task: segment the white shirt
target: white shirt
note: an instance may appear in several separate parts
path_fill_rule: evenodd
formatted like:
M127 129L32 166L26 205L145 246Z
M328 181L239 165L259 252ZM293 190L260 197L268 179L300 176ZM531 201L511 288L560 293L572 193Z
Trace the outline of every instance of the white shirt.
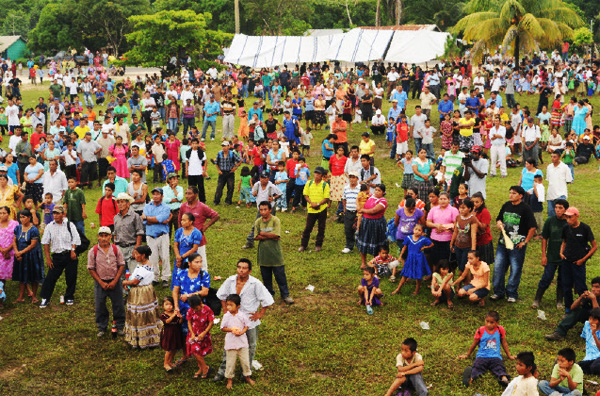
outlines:
M110 135L114 135L114 124L111 122L107 124L106 123L102 124L101 131L101 132L105 132L105 131Z
M212 67L208 69L206 73L214 80L216 80L218 76L218 72L216 68Z
M274 302L273 298L264 285L256 278L250 275L239 295L241 299L239 311L251 315L258 311L259 306L266 307L271 306ZM233 275L228 278L225 281L217 291L217 296L221 301L225 301L230 294L236 294L237 275ZM251 320L249 328L250 329L256 328L261 323L259 319L255 321Z
M75 165L76 164L77 154L76 150L74 149L71 150L71 154L76 158L74 159L69 155L68 150L62 151L64 152L60 155L64 158L65 162L65 166Z
M183 90L181 93L181 98L183 105L186 105L188 99L192 100L192 104L194 96L193 93L189 90Z
M547 193L547 200L551 201L562 196L566 198L568 197L568 192L567 183L571 183L573 179L570 169L565 163L561 162L556 167L552 162L547 166L546 179L549 183Z
M377 126L384 125L385 123L385 117L382 115L376 115L374 116L373 116L371 121L372 125Z
M344 171L346 175L350 175L348 174L353 171L358 173L360 176L360 172L362 168L362 166L360 156L359 157L355 162L352 157L349 157L345 165Z
M14 135L10 137L8 147L13 155L14 156L16 156L16 147L17 145L21 140L22 139L18 136Z
M44 178L43 185L43 191L44 195L47 193L51 193L53 197L53 201L55 204L59 204L59 202L62 198L64 193L68 188L67 180L66 176L63 171L57 169L53 175L50 171L46 173Z
M423 112L420 116L415 114L410 118L410 123L413 128L413 138L420 138L420 136L417 131L422 127L423 127L426 120L427 120L427 117Z
M7 117L8 125L20 125L20 121L18 116L19 112L19 107L13 104L12 106L7 106L6 109L6 115Z
M387 80L391 82L395 82L400 76L396 71L391 71L393 72L388 73L387 78Z
M126 123L121 124L123 125L116 124L114 125L115 131L115 138L119 136L123 137L123 144L127 144L128 142L129 125Z
M491 144L495 146L504 146L506 142L506 129L504 126L500 125L497 129L495 126L490 129L489 134L489 138L491 139L495 135L501 135L502 137L501 139L499 138L492 140L491 140Z
M484 87L485 83L485 80L483 76L477 76L479 77L475 77L473 81L473 84L475 88L480 88L480 90Z
M62 223L59 224L53 221L47 225L42 237L42 245L51 245L51 253L71 252L72 245L80 245L81 242L78 231L73 223L69 223L71 232L67 228L68 219L64 216Z
M541 133L539 127L536 125L530 126L526 124L522 127L522 137L525 142L533 142L537 139L541 139Z

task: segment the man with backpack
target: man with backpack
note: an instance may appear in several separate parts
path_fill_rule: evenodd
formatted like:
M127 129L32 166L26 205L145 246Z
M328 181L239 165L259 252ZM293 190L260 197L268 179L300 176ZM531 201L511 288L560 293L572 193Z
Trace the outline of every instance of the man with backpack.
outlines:
M221 143L222 149L218 154L216 160L216 166L219 174L217 187L215 192L214 201L214 205L219 205L225 184L227 184L227 195L225 201L225 205L231 205L232 201L235 183L235 172L236 170L242 162L238 154L231 150L228 140Z
M307 214L306 225L302 235L301 245L297 251L302 252L306 250L314 226L318 221L318 231L315 244L315 252L322 251L322 246L324 239L326 225L328 204L330 197L330 188L328 183L322 179L328 173L324 168L319 166L314 171L314 180L308 182L304 187L303 194L307 203Z
M98 330L97 337L99 338L104 336L109 322L109 313L106 306L106 302L107 296L111 301L114 321L117 329L118 335L124 335L123 331L125 323L125 308L123 298L123 289L121 281L121 277L125 268L125 262L123 254L117 246L111 243L111 231L109 227L101 227L98 231L98 243L88 255L87 268L95 282L94 286L95 306L95 319Z
M271 206L271 211L274 216L275 214L275 201L283 195L282 191L274 184L269 180L270 176L269 171L263 171L260 176L260 181L255 183L252 188L252 193L255 198L255 201L257 205L257 212L255 222L261 217L259 204L262 202L269 202ZM249 249L254 247L255 233L255 227L253 223L252 229L247 237L247 242L241 249Z
M284 118L282 124L282 129L286 138L289 142L291 147L300 144L300 127L298 117L294 115L291 115L289 111L284 111Z

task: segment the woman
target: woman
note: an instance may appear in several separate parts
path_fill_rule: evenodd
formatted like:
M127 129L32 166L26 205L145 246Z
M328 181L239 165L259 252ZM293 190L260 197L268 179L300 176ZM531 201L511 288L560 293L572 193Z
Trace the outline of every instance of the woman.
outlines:
M327 169L329 166L329 162L334 153L334 142L336 138L336 135L330 134L323 140L321 148L322 150L322 157L323 155L321 166Z
M43 202L43 185L44 167L38 163L36 158L32 155L29 159L29 165L25 168L24 175L24 180L26 183L26 194L33 197L36 204Z
M188 300L190 296L196 294L204 298L209 292L211 278L208 272L202 270L202 258L198 253L193 253L188 258L189 268L181 270L178 275L173 281L173 287L172 296L175 303L175 311L181 314L184 320L182 324L182 331L187 338L188 327L186 319L186 314L189 308ZM186 355L181 360L177 362L178 365L188 359Z
M314 122L315 126L315 130L321 130L321 127L327 123L327 119L325 113L326 106L326 102L324 99L322 94L318 94L317 98L314 104L315 110L315 118Z
M124 329L125 335L124 340L134 348L138 347L142 349L149 347L154 347L159 346L161 326L160 314L156 294L152 283L154 280L154 273L152 267L149 262L149 258L152 253L151 249L146 245L141 245L134 249L132 257L139 263L129 279L122 282L123 286L131 286L127 302L126 320Z
M181 220L181 227L175 232L174 243L174 249L176 260L173 270L172 281L172 286L179 274L183 269L188 268L188 257L197 252L203 237L202 233L196 228L194 226L195 216L191 213L183 213Z
M174 163L175 170L177 174L181 168L180 163L181 156L180 151L181 143L177 138L176 140L175 132L169 130L168 138L164 144L165 146L166 153L169 159Z
M331 175L329 182L330 186L330 201L341 202L344 188L348 182L344 172L346 163L348 159L344 154L344 147L339 146L335 155L331 156L329 163L329 168ZM335 208L337 205L332 204L331 206Z
M584 100L583 98L584 106L588 111L585 117L586 127L587 128L591 130L593 130L592 118L593 112L593 108L591 104L590 103L588 98L585 98Z
M4 281L12 279L13 272L14 256L13 243L15 239L15 233L14 231L18 224L18 222L10 218L10 208L6 206L2 206L0 209L0 280L4 280Z
M439 197L440 191L436 188L434 188L429 194L429 202L425 205L424 212L425 210L425 215L427 215L431 209L431 208L439 206Z
M22 132L31 135L33 131L32 124L32 120L33 108L32 110L31 108L26 110L24 115L20 118L20 122L22 126Z
M382 108L382 102L384 91L384 90L381 85L381 83L377 83L377 87L374 90L374 94L373 107L377 110Z
M362 118L366 125L367 129L369 128L369 123L373 116L373 97L370 92L368 88L365 88L364 94L360 101L360 108L362 112Z
M450 205L450 195L444 191L439 194L439 205L430 209L428 214L426 224L431 230L431 234L430 238L434 244L434 248L430 250L430 266L435 269L440 259L449 259L450 255L450 243L453 233L455 220L459 214L458 209Z
M586 117L589 110L581 99L574 108L574 114L572 123L571 127L571 131L575 132L577 136L583 135L584 130L587 128Z
M560 102L561 95L557 94L553 102L551 110L550 127L553 128L559 129L561 125L561 120L563 112L563 107L561 101ZM565 118L565 127L566 125L566 116Z
M558 129L554 128L556 129L552 129L552 131L548 141L547 151L551 154L554 152L556 152L560 154L564 148L564 142L562 138L559 134Z
M574 115L575 109L577 108L576 106L577 98L575 97L571 97L569 104L567 104L564 108L564 125L565 131L569 132L570 131L572 130L572 126Z
M12 280L20 282L19 289L19 294L14 303L24 302L24 294L26 289L34 304L38 303L37 294L37 289L39 284L43 283L44 277L44 264L40 239L40 234L38 230L32 223L32 213L28 210L24 210L18 213L21 224L16 226L14 230L13 248L15 259L13 269Z
M54 139L50 139L47 144L47 148L41 153L41 156L44 161L44 172L48 172L49 170L49 160L52 159L57 158L61 156L61 150L55 147Z
M172 95L169 95L169 102L166 109L166 115L168 119L168 129L176 133L177 133L177 127L179 119L179 107L176 100L174 99Z
M110 164L117 169L116 170L117 176L124 178L130 178L130 173L127 164L128 149L127 145L124 145L122 136L117 136L114 144L109 147L109 153L116 159Z
M386 189L385 185L380 184L375 187L374 193L368 199L363 208L356 211L362 214L362 218L358 234L356 238L356 244L361 256L361 269L366 268L366 258L367 254L374 256L378 254L381 246L386 243L387 239L386 235L387 225L384 216L388 203L384 197Z
M394 223L397 228L396 235L396 243L400 252L402 251L404 238L413 234L413 228L418 223L424 223L425 216L423 211L416 208L416 201L411 196L405 199L404 207L397 210L395 214Z
M13 184L16 185L20 184L19 181L21 177L20 172L18 166L14 161L14 156L10 153L5 157L5 161L4 165L5 165L7 169L7 173L8 177L12 180Z
M24 194L20 190L18 184L8 185L8 177L5 175L0 175L0 206L6 206L10 208L10 216L12 220L16 219L16 212L17 208L21 209L21 205Z
M266 161L269 166L270 172L270 181L274 182L275 175L277 172L277 166L279 161L283 161L286 162L286 154L285 149L281 148L278 140L273 140L271 150L268 152Z
M471 197L475 208L474 210L478 224L477 231L477 240L476 244L480 260L490 265L494 262L495 259L492 234L490 229L491 217L490 213L486 207L484 198L482 192L477 192Z
M427 204L429 193L432 189L432 181L434 169L434 165L432 161L427 158L427 152L425 148L420 148L418 155L413 164L414 180L413 186L417 189L419 197L423 197Z
M530 191L533 187L533 182L534 176L539 174L543 176L543 172L539 169L537 169L537 160L533 157L525 159L525 168L523 168L520 179L519 184L526 192Z
M374 156L376 145L374 141L370 139L370 135L369 132L364 132L362 135L362 139L359 145L359 151L360 155L369 155L370 163L371 166L374 166Z

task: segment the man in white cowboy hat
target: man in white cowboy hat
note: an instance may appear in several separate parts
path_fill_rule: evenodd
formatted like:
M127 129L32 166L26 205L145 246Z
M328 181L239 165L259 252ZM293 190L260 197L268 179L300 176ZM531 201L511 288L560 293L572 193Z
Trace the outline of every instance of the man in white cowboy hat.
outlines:
M131 204L134 200L128 193L118 193L116 200L119 211L114 218L114 242L120 249L123 255L128 270L132 273L137 264L132 258L132 251L141 244L144 233L144 226L141 217L130 208Z

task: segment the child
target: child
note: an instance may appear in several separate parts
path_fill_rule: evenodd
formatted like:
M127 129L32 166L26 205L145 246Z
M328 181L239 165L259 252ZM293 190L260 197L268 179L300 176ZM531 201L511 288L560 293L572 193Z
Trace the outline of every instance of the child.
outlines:
M165 153L162 157L163 158L162 165L162 176L163 180L167 180L167 176L171 173L175 173L175 166L172 160L167 157L169 156Z
M460 215L456 217L455 225L452 237L450 243L450 250L455 253L459 269L461 273L464 271L467 260L467 255L469 251L476 250L478 223L476 216L473 212L474 206L474 202L469 198L465 198L458 207Z
M568 141L566 144L566 147L561 156L562 161L568 166L571 171L571 174L574 181L574 167L573 162L575 155L574 145L572 141Z
M203 303L202 298L198 294L192 294L188 300L190 308L186 314L186 318L188 322L187 355L195 355L197 360L199 369L194 375L194 378L199 378L206 379L209 374L210 367L205 364L204 356L213 352L211 336L210 331L214 323L214 315L212 309Z
M359 209L363 209L365 204L366 203L368 199L370 194L369 187L367 184L361 184L360 187L360 192L358 193L356 203L357 203L357 207L356 230L356 234L358 234L362 218L362 213L358 212Z
M467 198L468 198L468 185L465 183L459 183L458 190L458 195L453 198L453 206L457 208L458 209L463 201Z
M434 160L434 148L433 139L436 132L435 128L431 126L431 122L429 119L425 121L424 126L420 128L416 131L422 139L421 148L424 148L427 152L427 158Z
M449 260L443 259L438 262L437 271L433 273L432 278L431 289L432 295L437 299L430 305L435 306L440 304L442 300L446 300L449 309L453 309L453 304L452 300L455 294L455 288L452 282L454 274L450 270L450 265Z
M325 114L329 116L328 117L329 125L327 129L331 129L331 125L335 122L336 118L336 108L335 101L333 101L325 111Z
M538 389L538 381L535 375L536 375L537 367L535 363L534 352L520 352L516 358L516 370L519 376L513 379L502 394L502 396L539 396Z
M285 169L285 161L279 161L277 165L277 171L275 174L275 184L279 189L282 193L281 197L277 200L276 207L276 211L287 212L287 202L286 195L287 185L289 178Z
M8 125L7 116L5 113L5 109L4 107L0 107L0 130L3 137L8 130Z
M238 130L238 136L245 142L249 141L248 140L249 134L249 129L248 120L246 112L242 109L240 117L240 124Z
M387 124L386 133L386 139L387 145L388 147L392 147L395 133L396 126L395 121L393 117L390 117Z
M463 280L467 278L470 274L472 278L471 282L467 285L461 288L458 292L458 297L463 297L468 296L470 301L474 303L478 302L480 307L485 305L485 297L490 293L490 282L489 277L490 273L490 269L487 263L480 261L479 252L475 250L471 250L468 254L468 261L462 273L458 279L450 285L452 286L459 285Z
M410 381L415 390L417 395L424 396L428 394L427 387L423 379L422 374L424 364L422 356L416 352L417 348L417 341L412 338L406 338L401 345L401 351L396 358L396 364L398 372L394 381L388 390L385 396L391 396L395 390L405 384L407 380Z
M183 336L181 327L182 317L174 309L174 301L172 297L168 296L163 299L163 307L164 311L160 318L163 323L163 327L161 331L160 340L161 348L165 351L164 364L164 368L168 373L174 369L173 361L176 351L183 348Z
M583 394L583 371L581 367L575 363L576 355L572 348L565 348L558 351L556 363L553 368L550 381L540 381L538 388L542 394L555 396L560 395L579 395ZM576 390L580 393L575 393Z
M403 188L405 197L407 194L407 190L412 187L414 180L414 173L412 165L413 152L411 150L407 150L405 156L398 161L398 166L403 168L403 176L401 184L401 188Z
M227 379L227 389L232 389L232 384L235 371L236 359L239 358L244 378L251 386L256 383L250 378L251 372L249 358L249 345L246 333L250 323L249 317L245 313L238 311L242 300L238 294L230 294L226 300L226 312L223 316L221 324L221 330L226 333L224 347L226 355L226 369L225 376Z
M40 225L40 221L41 217L40 215L36 210L36 203L33 197L29 196L25 196L23 199L23 203L24 209L25 211L29 211L32 215L31 222L35 227L39 227ZM20 220L19 218L19 222L20 224Z
M153 179L154 183L158 183L163 181L162 178L163 168L162 166L163 158L166 153L160 135L154 135L154 143L151 148L151 152L153 157L154 165L154 172Z
M598 346L600 333L600 308L593 308L590 312L588 321L584 325L581 337L586 340L586 353L584 359L578 363L585 374L590 374L597 375L598 373L597 366L600 361L600 350Z
M95 211L99 216L99 222L101 227L105 226L109 227L114 232L114 217L118 212L115 198L113 197L113 193L115 189L115 183L108 182L105 186L104 191L104 195L99 200Z
M543 212L544 208L543 204L545 201L545 191L543 183L543 176L540 174L536 174L534 177L533 190L530 197L530 205L537 223L536 235L535 239L542 239L542 228L544 223L543 218Z
M467 367L463 373L463 384L467 387L477 378L489 370L496 376L500 385L505 386L509 384L509 378L502 360L501 349L501 345L509 359L513 360L516 358L510 354L508 344L506 340L506 333L503 327L498 324L500 319L499 314L495 311L489 311L486 316L485 321L485 326L481 326L476 332L473 342L467 353L458 357L458 359L467 359L479 344L479 348L472 367Z
M77 167L76 162L78 157L73 145L72 141L67 142L67 149L63 151L62 155L64 159L65 165L65 175L67 179L71 178L76 177L77 171Z
M157 108L153 108L155 109L151 112L150 116L152 124L152 128L155 130L160 127L161 116Z
M44 220L42 224L41 225L40 229L43 233L45 226L53 221L53 216L52 212L55 206L55 205L52 200L52 197L53 199L52 193L46 193L44 196L44 200L40 207L43 211L44 215Z
M375 275L375 268L371 267L366 267L363 271L363 278L361 279L361 283L358 289L359 300L357 305L365 305L368 314L373 314L372 305L383 305L380 299L384 295L379 287L379 279Z
M309 127L307 127L305 132L303 129L300 129L301 137L300 135L302 153L301 151L302 156L307 157L309 158L311 141L313 140L313 136L311 132L313 130Z
M422 250L433 247L433 243L425 235L423 226L420 224L416 224L413 229L413 235L405 237L402 250L400 254L400 260L404 255L405 251L409 250L401 274L402 278L397 288L392 294L398 294L408 278L416 280L416 288L412 295L416 296L419 292L422 280L422 278L431 274L425 255Z
M540 128L541 130L541 139L540 137L541 150L539 150L540 156L541 159L541 154L542 150L545 151L547 150L548 140L549 142L550 134L549 124L548 120L544 120Z
M367 265L370 267L375 268L375 273L379 278L386 277L390 277L390 282L395 282L395 277L396 269L399 263L399 261L389 254L389 247L386 245L382 245L379 250L379 255L373 258Z
M298 158L298 163L296 171L296 175L294 197L292 205L292 209L290 213L295 213L297 207L300 205L305 208L306 206L306 202L303 194L303 190L310 176L310 170L306 164L306 161L304 157Z
M186 174L186 168L188 160L187 156L187 152L192 148L189 144L189 140L187 138L183 138L182 140L182 144L180 148L181 166L181 174L183 178Z
M358 123L358 124L362 123L362 112L359 107L356 107L355 110L355 117L352 123Z
M243 200L246 204L247 208L251 208L251 204L255 202L255 198L251 190L252 182L252 178L250 174L250 169L248 166L244 166L240 173L240 180L238 184L238 190L240 194L237 206L239 208Z
M401 121L396 126L396 145L397 143L396 152L396 158L399 159L404 156L404 155L408 150L408 135L410 128L407 122L407 118L405 114L401 114Z

